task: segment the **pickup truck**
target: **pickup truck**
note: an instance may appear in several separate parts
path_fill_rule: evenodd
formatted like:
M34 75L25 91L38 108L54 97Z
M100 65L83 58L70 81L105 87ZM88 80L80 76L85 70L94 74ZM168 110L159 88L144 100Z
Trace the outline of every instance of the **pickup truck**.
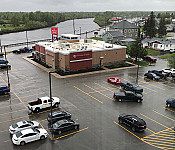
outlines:
M165 73L161 70L149 70L148 73L153 73L160 77L162 79L167 79L165 78L169 77L170 73Z
M135 93L131 91L127 91L123 92L115 92L113 97L115 97L113 98L119 101L128 100L129 101L133 101L142 102L143 98L143 95Z
M32 111L33 112L38 112L43 109L50 108L51 106L51 102L50 98L46 96L47 97L42 97L37 99L36 101L30 102L28 104L28 109ZM55 107L59 107L60 101L60 99L56 97L52 97L52 106Z
M136 93L140 93L140 95L143 91L143 88L139 87L140 86L134 83L128 82L124 83L126 82L122 82L120 85L121 88L127 91L132 91Z

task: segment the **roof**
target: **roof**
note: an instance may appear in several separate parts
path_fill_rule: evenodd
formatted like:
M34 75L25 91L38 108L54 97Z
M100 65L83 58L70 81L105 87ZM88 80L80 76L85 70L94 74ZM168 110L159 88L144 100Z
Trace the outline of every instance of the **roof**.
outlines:
M136 40L131 38L127 38L123 40L121 40L119 41L126 42L135 42Z
M31 128L27 128L29 129L25 129L21 131L20 131L23 135L29 133L34 133L33 129Z
M175 39L171 39L161 38L157 38L156 37L152 38L151 39L149 38L144 38L146 39L142 40L142 43L146 43L149 42L150 43L159 42L163 44L167 44L174 43L175 45Z
M116 23L111 26L110 27L110 28L117 29L138 29L139 27L125 20L122 21L118 23Z
M109 34L113 37L119 37L124 36L121 32L117 31L107 31L107 34Z

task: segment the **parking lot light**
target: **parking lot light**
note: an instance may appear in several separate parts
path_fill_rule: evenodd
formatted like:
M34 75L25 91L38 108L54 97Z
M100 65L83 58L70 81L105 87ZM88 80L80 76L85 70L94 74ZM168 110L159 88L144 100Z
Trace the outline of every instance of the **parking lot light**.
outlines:
M49 81L50 93L51 107L50 111L51 115L51 134L53 130L53 126L52 115L52 93L51 80L51 74L56 72L54 71L50 71L49 74Z

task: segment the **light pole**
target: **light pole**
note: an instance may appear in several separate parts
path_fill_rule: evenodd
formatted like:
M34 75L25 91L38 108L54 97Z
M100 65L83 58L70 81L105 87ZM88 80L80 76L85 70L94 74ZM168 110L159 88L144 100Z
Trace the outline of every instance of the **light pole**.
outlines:
M5 46L4 45L5 56L6 64L7 74L7 78L8 82L7 80L8 86L10 89L10 84L8 71L8 65L7 67L8 64L7 59Z
M81 38L81 26L80 28L80 40Z
M56 72L54 71L50 71L49 74L49 83L50 89L50 93L51 107L50 111L51 115L51 133L53 131L53 127L52 114L52 93L51 80L51 74Z
M139 61L140 53L141 45L142 44L138 43L139 48L138 55L138 60L137 58L138 62L137 60L138 65L137 70L136 82L138 85L138 78L139 66Z
M26 34L27 46L28 48L28 40L27 31L26 29Z

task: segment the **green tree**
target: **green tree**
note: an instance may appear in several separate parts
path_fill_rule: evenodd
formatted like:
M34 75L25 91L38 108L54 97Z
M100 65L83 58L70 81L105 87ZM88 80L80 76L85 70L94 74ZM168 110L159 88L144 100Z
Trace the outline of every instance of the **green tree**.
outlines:
M175 54L171 54L173 55L169 58L168 59L168 67L171 68L175 68Z
M158 29L158 33L159 37L161 37L167 34L166 29L165 23L165 19L166 18L162 17L161 18Z
M145 25L143 29L145 32L147 37L148 36L151 38L155 37L157 31L156 30L156 24L155 17L153 12L151 12L151 14L147 21L146 21Z
M19 22L20 18L15 15L13 17L12 15L11 22L11 23L14 27L19 26Z
M143 57L147 55L147 53L146 48L145 50L142 46L141 39L138 37L136 41L130 46L127 48L127 53L130 57L135 58L136 62L138 59L139 58L145 58Z

